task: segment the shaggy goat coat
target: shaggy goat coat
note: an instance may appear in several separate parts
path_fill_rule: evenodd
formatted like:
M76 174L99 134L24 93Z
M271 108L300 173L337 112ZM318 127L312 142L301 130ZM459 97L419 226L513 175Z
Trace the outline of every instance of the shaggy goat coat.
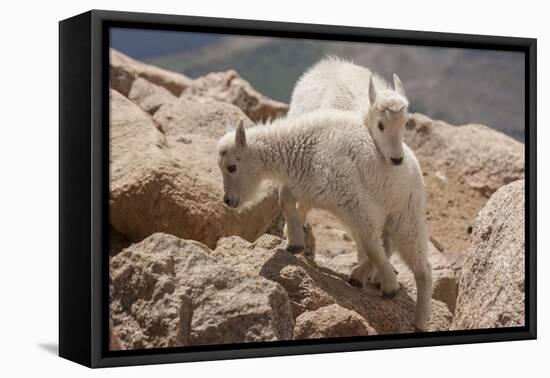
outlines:
M327 210L337 216L351 232L358 248L358 264L350 273L350 283L360 287L368 278L379 282L382 293L391 297L399 288L395 272L388 259L395 247L414 274L417 288L417 302L414 325L418 330L426 330L432 289L431 267L427 259L428 237L425 220L425 200L422 174L414 153L403 143L404 128L414 125L408 114L408 102L400 79L394 74L394 89L367 69L338 59L330 58L317 63L301 77L294 90L288 116L267 126L258 126L246 131L241 123L235 132L222 137L218 146L218 161L223 174L226 204L233 207L250 199L265 178L279 183L279 201L286 218L289 244L287 249L292 252L300 251L304 246L303 226L309 209L316 208Z
M312 208L324 209L336 215L350 230L357 244L360 263L352 271L351 278L362 282L376 271L379 276L383 293L391 294L399 288L395 274L384 251L391 245L398 249L403 259L414 273L417 284L417 311L415 315L415 326L422 331L426 329L431 293L431 273L427 259L427 233L424 220L425 203L421 171L413 152L404 145L405 160L398 166L389 166L380 153L364 123L362 116L356 112L351 112L329 109L315 111L299 117L277 120L268 126L257 126L246 130L240 125L236 132L225 135L218 143L218 161L224 177L224 189L227 197L240 198L242 203L258 190L263 180L273 180L281 186L280 200L289 228L289 243L293 245L293 240L303 240L303 234L298 237L292 235L301 230L307 211ZM302 215L296 207L296 201L306 210Z
M362 230L371 233L371 244L376 244L376 238L381 235L385 252L389 259L396 245L400 250L400 254L416 276L418 294L416 320L416 328L425 329L428 315L432 287L430 266L427 260L428 237L424 217L425 200L423 180L414 154L403 142L404 128L414 128L414 120L407 115L408 103L401 80L394 74L394 85L393 89L381 78L366 68L335 58L328 58L319 62L304 73L295 86L292 96L288 117L293 118L324 109L355 111L363 120L349 123L368 132L368 137L355 136L355 140L349 142L350 151L340 151L340 147L330 151L328 158L337 160L340 153L358 163L356 167L361 176L365 199L370 223L378 224L377 218L385 219L383 230ZM387 277L392 275L380 271L380 262L374 270L363 256L369 243L357 242L360 238L351 226L358 248L358 259L360 263L351 273L350 279L360 285L365 280L365 276L381 283L383 292L396 283L387 283ZM304 223L310 205L302 203L301 198L297 205L297 213L301 223L292 225L287 222L290 243L292 243L292 233L300 235L300 228ZM341 181L344 176L357 173L343 165L336 175L324 179ZM295 198L282 187L280 193L284 198ZM333 123L334 132L338 133L342 124ZM358 160L357 154L364 154ZM403 167L396 167L404 161ZM370 252L373 258L378 254ZM340 167L337 163L330 167ZM293 212L291 208L285 215Z
M372 75L374 85L378 91L388 90L389 86L386 81L366 68L337 58L330 57L320 61L305 72L297 82L292 93L288 117L295 117L319 109L333 109L358 111L363 114L367 112L369 107L369 81Z

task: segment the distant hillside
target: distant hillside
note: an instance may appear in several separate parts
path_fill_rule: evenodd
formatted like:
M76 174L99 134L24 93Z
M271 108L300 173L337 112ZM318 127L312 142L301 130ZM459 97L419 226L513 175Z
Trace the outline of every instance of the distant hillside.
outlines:
M185 33L173 31L147 30L120 28L113 28L110 32L110 46L136 59L142 60L156 56L169 54L175 51L184 52L203 47L220 40L223 36L214 34L196 33Z
M519 53L464 49L435 48L341 42L245 37L224 37L203 47L184 52L147 59L148 63L196 77L215 71L236 70L259 91L274 99L289 102L294 83L306 69L326 55L335 55L368 67L389 79L394 72L398 73L404 83L407 94L411 102L411 111L417 111L453 124L482 123L501 131L519 140L524 141L524 71L523 56Z
M223 71L231 69L237 70L242 77L251 82L258 91L270 97L280 101L289 102L291 92L296 81L306 68L318 61L324 54L323 45L313 41L305 41L281 40L250 37L246 38L226 38L202 49L180 54L176 54L150 59L146 61L164 68L183 73L191 77L201 76L210 72Z

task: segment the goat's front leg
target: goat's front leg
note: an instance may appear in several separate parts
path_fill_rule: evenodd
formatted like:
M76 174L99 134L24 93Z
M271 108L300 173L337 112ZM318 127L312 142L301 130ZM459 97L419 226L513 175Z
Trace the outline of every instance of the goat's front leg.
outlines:
M302 225L305 230L306 228L306 221L307 215L311 208L310 206L301 201L297 202L296 203L297 215L298 215L300 222ZM283 230L283 235L288 238L288 227L286 223L286 221Z
M287 251L294 253L300 253L304 248L304 236L303 225L296 206L297 201L288 188L282 185L279 190L279 204L284 214L286 222L288 242Z
M394 244L390 236L390 231L386 229L384 232L383 236L384 250L389 261L394 251ZM375 269L369 278L369 281L376 286L380 288L381 282L381 278L379 272ZM394 272L398 275L398 272L392 264Z

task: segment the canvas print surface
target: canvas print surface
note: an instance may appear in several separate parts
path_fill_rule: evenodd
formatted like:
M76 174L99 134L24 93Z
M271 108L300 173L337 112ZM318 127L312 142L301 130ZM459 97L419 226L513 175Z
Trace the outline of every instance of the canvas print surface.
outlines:
M109 318L111 351L382 335L525 326L525 81L525 56L519 52L431 47L113 28L110 32L110 95Z

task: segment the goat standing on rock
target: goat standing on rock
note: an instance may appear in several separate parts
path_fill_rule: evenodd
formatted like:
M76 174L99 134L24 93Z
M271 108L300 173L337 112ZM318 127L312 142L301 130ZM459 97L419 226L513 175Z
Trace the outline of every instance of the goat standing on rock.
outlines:
M254 198L265 179L279 183L279 201L287 222L289 243L287 249L291 252L298 252L304 248L304 225L307 213L312 208L324 209L335 215L350 231L357 245L359 262L350 275L350 284L361 286L376 273L383 296L392 297L399 288L396 275L388 258L394 246L415 276L417 291L417 301L414 323L416 330L426 331L432 290L431 268L427 259L428 233L424 217L425 203L422 174L414 153L402 142L404 125L408 122L407 103L401 83L396 80L396 91L386 89L377 94L372 78L368 77L370 106L365 118L360 112L321 108L245 130L241 121L236 130L223 136L218 143L218 163L223 175L224 201L229 207L236 207Z

